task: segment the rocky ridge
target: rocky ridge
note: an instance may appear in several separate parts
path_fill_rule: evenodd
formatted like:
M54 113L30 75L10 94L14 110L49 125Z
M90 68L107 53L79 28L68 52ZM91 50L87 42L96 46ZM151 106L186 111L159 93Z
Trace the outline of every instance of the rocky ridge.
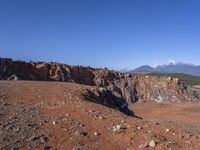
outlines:
M106 69L95 69L90 67L76 66L71 66L69 65L51 62L47 63L43 62L34 62L14 61L11 59L4 58L0 58L0 80L25 80L48 81L54 81L69 82L81 84L90 85L96 87L93 89L88 89L88 91L84 96L88 99L95 102L100 103L109 107L116 107L127 114L131 113L127 109L128 103L133 103L137 101L143 102L147 101L166 102L171 102L169 101L178 102L192 102L198 102L200 98L200 92L199 92L191 87L180 83L178 79L169 77L168 78L134 74L121 73L113 71Z

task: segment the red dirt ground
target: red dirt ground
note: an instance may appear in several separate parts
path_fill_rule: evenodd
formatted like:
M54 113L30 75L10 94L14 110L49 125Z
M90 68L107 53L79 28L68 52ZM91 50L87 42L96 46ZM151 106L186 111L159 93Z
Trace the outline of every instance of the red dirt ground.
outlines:
M127 116L118 111L101 105L86 101L82 95L87 89L96 88L94 87L70 83L52 82L24 81L0 81L0 149L25 149L64 150L127 150L150 149L174 150L175 149L200 149L200 134L199 127L200 104L157 104L153 103L135 104L130 105L130 109L134 111L136 115L145 118L142 120ZM148 145L152 139L156 144L153 148ZM114 130L117 126L120 129Z

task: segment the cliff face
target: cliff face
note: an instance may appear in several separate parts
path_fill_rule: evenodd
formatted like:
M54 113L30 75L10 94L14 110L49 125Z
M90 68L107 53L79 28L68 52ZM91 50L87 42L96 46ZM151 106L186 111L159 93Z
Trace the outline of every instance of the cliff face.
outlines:
M179 81L177 78L165 77L145 76L147 75L140 76L142 75L138 75L137 77L136 75L136 81L138 82L137 87L137 91L139 91L138 96L142 100L154 100L157 102L173 101L177 102L190 101L199 101L200 95L200 93L194 89L189 86L183 84L179 82Z
M10 59L6 59L0 58L0 80L30 80L53 81L72 82L76 83L89 85L96 86L98 90L97 92L99 97L106 91L109 93L111 92L114 96L123 100L127 103L132 103L138 101L155 101L160 102L173 101L177 102L182 101L200 101L200 93L194 89L188 86L179 83L178 79L159 77L143 75L125 74L112 71L105 69L96 69L88 67L76 66L72 66L63 64L55 63L46 63L42 62L34 63L29 63L21 61L14 61ZM119 102L117 102L120 106L125 104L123 103L121 104L118 98Z

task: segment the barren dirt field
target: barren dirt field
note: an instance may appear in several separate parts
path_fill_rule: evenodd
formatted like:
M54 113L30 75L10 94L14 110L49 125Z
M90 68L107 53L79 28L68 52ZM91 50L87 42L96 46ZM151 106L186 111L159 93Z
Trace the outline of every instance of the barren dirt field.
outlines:
M200 118L199 120L200 112L200 104L196 103L175 103L167 104L149 103L145 103L141 104L137 103L130 106L132 110L134 110L140 116L145 120L147 120L151 122L155 122L168 125L172 127L176 127L184 129L189 133L194 134L199 134L200 136Z
M200 89L200 85L194 85L195 88Z
M199 129L200 123L199 119L200 113L200 104L157 104L153 103L135 104L131 104L130 108L134 111L136 115L143 118L143 120L127 116L116 110L108 108L102 105L86 101L82 95L86 90L94 87L71 83L27 81L0 81L0 148L3 150L28 150L26 149L35 150L39 149L46 150L127 150L150 149L174 150L175 149L200 149L200 133Z

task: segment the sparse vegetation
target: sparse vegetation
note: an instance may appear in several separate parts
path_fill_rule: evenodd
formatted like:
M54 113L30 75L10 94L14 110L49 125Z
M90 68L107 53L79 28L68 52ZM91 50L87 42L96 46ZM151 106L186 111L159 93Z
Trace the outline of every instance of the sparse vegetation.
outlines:
M172 77L177 78L181 81L180 82L191 85L200 85L200 77L196 76L189 75L177 73L170 74L166 73L150 73L150 75L159 76L163 76L170 77L168 76Z

